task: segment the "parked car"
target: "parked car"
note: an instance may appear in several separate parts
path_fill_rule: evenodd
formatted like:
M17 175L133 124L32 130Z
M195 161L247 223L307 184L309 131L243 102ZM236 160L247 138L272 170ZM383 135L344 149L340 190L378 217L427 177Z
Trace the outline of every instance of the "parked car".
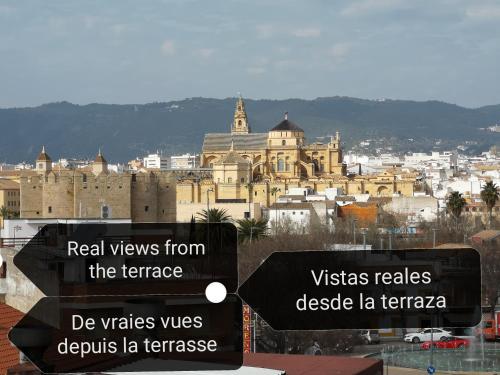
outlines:
M431 345L435 348L442 349L459 349L468 347L470 344L470 340L457 337L453 336L447 336L438 341L434 341L431 343L431 341L427 341L421 344L421 349L427 350L431 348Z
M361 339L364 344L376 344L380 343L380 336L378 331L376 330L361 330L360 335Z
M438 341L453 334L451 332L440 328L426 328L428 329L423 329L417 332L409 333L404 336L404 342L419 343L431 340L431 332L433 335L433 340Z

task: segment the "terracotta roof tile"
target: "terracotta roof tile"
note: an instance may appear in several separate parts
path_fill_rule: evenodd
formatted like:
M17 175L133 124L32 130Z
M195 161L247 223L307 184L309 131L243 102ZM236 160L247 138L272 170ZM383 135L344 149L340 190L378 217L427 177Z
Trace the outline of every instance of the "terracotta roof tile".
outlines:
M19 352L10 342L7 336L9 331L24 315L23 313L3 303L0 303L0 375L4 375L9 367L19 364Z

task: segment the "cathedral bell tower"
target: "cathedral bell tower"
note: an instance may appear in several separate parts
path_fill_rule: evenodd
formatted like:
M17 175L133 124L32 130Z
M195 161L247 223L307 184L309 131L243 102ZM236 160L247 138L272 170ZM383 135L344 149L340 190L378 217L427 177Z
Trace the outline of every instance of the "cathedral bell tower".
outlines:
M237 101L232 127L231 130L231 134L246 134L250 133L250 130L243 100L240 95Z

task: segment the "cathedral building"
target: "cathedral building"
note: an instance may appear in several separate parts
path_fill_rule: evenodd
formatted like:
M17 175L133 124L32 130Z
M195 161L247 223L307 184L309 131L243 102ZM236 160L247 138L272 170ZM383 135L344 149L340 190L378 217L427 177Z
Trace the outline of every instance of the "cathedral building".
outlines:
M286 181L295 183L301 180L320 178L329 178L346 174L346 167L342 163L342 151L340 145L340 137L338 131L328 144L320 143L306 144L304 130L288 119L288 114L285 114L284 119L267 133L252 133L246 112L243 100L240 96L237 101L236 108L230 133L210 133L205 135L202 153L202 167L212 168L231 150L237 153L250 163L252 181Z
M254 205L268 207L281 195L286 195L289 189L298 187L311 189L318 193L322 193L329 188L339 188L345 195L368 194L373 197L413 196L415 176L403 173L399 170L388 170L381 174L362 176L347 175L346 166L343 162L341 140L339 132L326 143L307 143L304 130L297 124L287 118L289 114L285 114L283 120L273 127L266 133L252 133L243 99L239 97L237 101L230 133L209 133L205 135L201 159L201 168L211 171L211 178L178 178L176 196L178 213L186 213L180 220L190 217L189 204L198 209L209 203L241 205L248 204L246 216Z

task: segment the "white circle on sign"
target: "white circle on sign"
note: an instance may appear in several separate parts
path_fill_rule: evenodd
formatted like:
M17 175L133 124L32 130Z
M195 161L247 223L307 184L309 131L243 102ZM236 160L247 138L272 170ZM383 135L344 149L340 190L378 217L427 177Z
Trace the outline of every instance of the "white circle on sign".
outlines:
M218 303L222 302L225 298L227 294L227 292L226 288L222 283L218 282L211 282L206 288L205 293L208 300L213 303Z

